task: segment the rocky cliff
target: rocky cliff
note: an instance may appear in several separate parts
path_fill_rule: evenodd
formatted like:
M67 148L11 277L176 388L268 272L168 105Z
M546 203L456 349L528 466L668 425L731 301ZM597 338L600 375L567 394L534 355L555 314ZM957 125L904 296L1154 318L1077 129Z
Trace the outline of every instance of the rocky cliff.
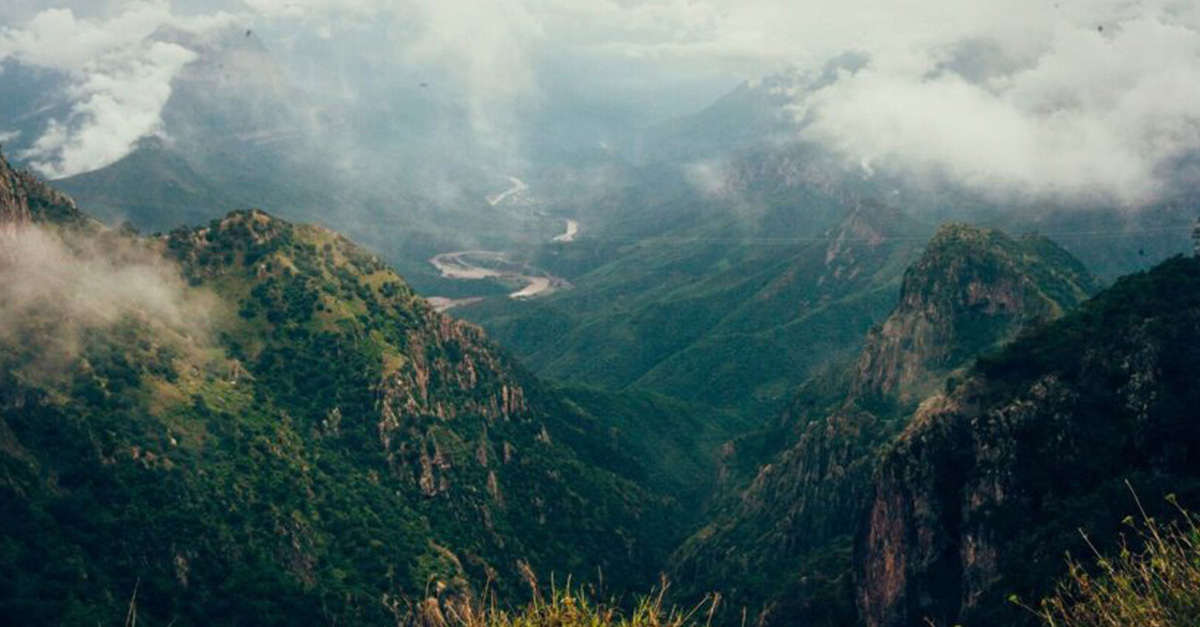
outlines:
M921 259L906 271L898 306L881 326L873 330L856 365L854 391L856 395L900 396L907 400L918 399L939 385L949 372L968 363L975 355L1012 337L1024 326L1054 318L1086 299L1097 287L1084 267L1052 243L1037 237L1012 238L998 231L953 224L942 228L930 243Z
M4 157L0 154L0 232L11 234L17 229L37 221L73 222L83 219L71 198L47 185L31 173L14 170Z
M497 592L505 599L519 599L531 576L602 573L606 582L639 589L652 581L671 504L630 480L641 470L610 442L598 418L580 414L493 345L477 327L439 315L377 257L327 229L295 225L256 211L235 212L200 229L182 229L157 239L101 229L67 229L49 209L74 207L35 180L17 179L26 218L45 227L25 230L15 256L0 263L0 594L0 614L19 624L66 624L124 614L135 586L142 620L183 624L327 622L380 625L401 619L407 600Z
M31 222L31 217L23 188L19 180L6 162L0 161L0 228L5 233L10 234L15 230Z
M875 478L869 509L856 548L859 608L870 627L913 625L930 618L935 624L1016 625L1033 622L1032 617L1005 601L1011 594L1034 604L1066 570L1064 552L1089 555L1084 533L1097 546L1114 547L1120 519L1137 511L1127 480L1152 514L1161 508L1167 491L1192 504L1200 495L1200 425L1194 409L1200 406L1200 260L1176 258L1146 273L1126 277L1066 318L1025 335L999 353L980 360L957 390L926 400L902 435L888 448Z
M997 231L953 225L942 228L906 273L899 303L881 326L872 331L858 359L840 371L813 380L801 389L784 419L782 431L767 437L789 443L759 468L752 481L726 503L717 520L691 539L676 556L677 576L733 595L733 601L758 607L767 623L844 624L854 616L850 570L853 531L866 508L879 447L902 429L914 402L939 379L981 352L1015 336L1022 326L1049 320L1077 306L1094 288L1091 278L1079 264L1050 241L1035 237L1012 238ZM837 243L829 249L831 261L846 256ZM853 241L868 246L869 233Z

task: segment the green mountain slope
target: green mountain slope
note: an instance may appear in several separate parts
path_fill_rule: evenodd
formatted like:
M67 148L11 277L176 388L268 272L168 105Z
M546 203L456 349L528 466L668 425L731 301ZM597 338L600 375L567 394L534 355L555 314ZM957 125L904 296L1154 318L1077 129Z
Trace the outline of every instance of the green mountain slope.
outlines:
M1006 601L1011 594L1033 603L1066 573L1065 551L1083 559L1096 547L1116 547L1125 515L1138 515L1138 506L1124 482L1130 482L1150 516L1171 516L1164 495L1174 493L1185 507L1200 500L1200 424L1197 420L1200 354L1200 259L1174 258L1149 271L1127 276L1067 317L1026 334L999 352L981 359L956 389L926 401L905 431L888 449L875 479L870 508L858 541L858 600L867 625L909 625L928 617L938 622L978 625L1032 625L1036 618Z
M460 314L481 323L540 374L556 380L600 386L612 390L646 390L760 417L778 411L796 386L830 358L853 353L872 324L885 315L906 264L923 240L922 228L897 211L867 203L856 205L847 215L837 201L814 198L803 213L783 204L754 217L718 211L661 236L639 238L614 258L574 280L577 288L535 301L520 303L494 301L462 309Z
M384 623L405 609L403 599L480 594L486 586L509 599L519 596L528 576L574 573L621 588L647 584L671 539L670 502L634 484L645 469L613 445L606 426L521 369L486 339L478 328L437 314L377 258L328 230L286 223L259 212L234 213L205 227L150 240L106 230L83 218L65 223L45 208L74 209L43 185L16 205L33 220L10 221L0 262L0 345L0 614L18 624L72 624L120 620L135 589L142 621L185 624Z
M902 428L907 414L924 390L969 363L973 356L1015 336L1022 327L1053 318L1076 306L1095 288L1091 278L1073 258L1049 241L1035 237L1013 238L996 231L953 225L943 227L905 273L899 302L885 321L871 332L858 358L807 382L777 427L737 442L730 463L744 474L720 505L713 521L687 541L674 557L673 572L691 596L721 589L735 608L746 607L770 624L853 625L852 533L868 502L868 490L878 448ZM774 449L758 467L736 459L760 460Z

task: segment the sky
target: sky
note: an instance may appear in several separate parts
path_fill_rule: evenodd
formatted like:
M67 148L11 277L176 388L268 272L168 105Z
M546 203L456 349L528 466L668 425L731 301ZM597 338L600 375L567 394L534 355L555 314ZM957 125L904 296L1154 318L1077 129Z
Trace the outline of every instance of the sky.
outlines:
M166 134L161 117L175 78L198 54L188 46L151 37L163 25L202 36L235 27L253 29L292 77L307 88L335 95L351 106L388 101L402 82L429 81L451 104L483 151L517 159L529 146L522 136L538 110L578 116L580 126L600 112L634 128L700 109L738 84L791 67L814 72L832 58L854 51L869 61L819 85L801 82L788 93L795 140L816 143L868 173L885 170L905 176L950 180L980 191L1004 191L1051 198L1102 198L1134 206L1159 198L1200 143L1200 4L1194 0L1011 0L991 3L956 0L463 0L9 0L0 10L0 60L62 76L69 108L42 128L23 157L54 179L103 167L127 153L142 137ZM13 132L0 118L0 139Z

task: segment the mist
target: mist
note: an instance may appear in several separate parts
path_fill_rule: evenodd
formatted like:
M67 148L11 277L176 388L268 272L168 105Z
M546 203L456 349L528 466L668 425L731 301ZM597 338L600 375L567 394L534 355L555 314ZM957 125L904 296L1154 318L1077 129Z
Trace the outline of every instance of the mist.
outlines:
M173 128L163 116L181 77L206 58L205 47L234 33L260 41L286 89L278 94L288 125L351 186L371 186L409 171L446 202L479 195L479 171L494 176L531 171L627 145L656 125L700 110L739 84L784 72L811 77L848 52L866 60L858 67L786 87L792 130L786 139L813 144L864 173L943 181L991 196L1144 206L1194 181L1180 181L1177 163L1194 158L1200 125L1200 8L1185 1L1025 0L994 6L936 0L897 4L875 0L838 3L710 0L706 1L572 2L565 0L501 0L481 4L464 0L298 0L81 2L24 0L0 12L0 67L49 74L64 82L60 102L47 104L37 121L0 119L0 135L19 145L19 157L48 178L63 178L103 168L126 156L147 136L168 141L188 129Z
M134 320L158 331L157 341L184 338L203 344L208 339L214 300L204 292L187 288L177 266L166 260L148 244L113 233L88 234L52 231L33 224L0 236L0 343L27 349L34 360L23 367L26 376L57 378L78 358L90 331L109 332L118 324Z

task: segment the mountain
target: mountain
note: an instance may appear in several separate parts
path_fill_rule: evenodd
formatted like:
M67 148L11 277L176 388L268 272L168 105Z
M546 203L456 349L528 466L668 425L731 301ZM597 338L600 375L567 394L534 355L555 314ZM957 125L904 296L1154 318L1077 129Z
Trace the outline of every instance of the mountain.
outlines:
M745 81L701 111L665 122L648 129L640 138L635 149L635 159L653 162L657 161L676 162L684 160L713 159L737 150L786 136L791 127L785 107L789 104L790 94L801 78L795 70L772 75L757 81Z
M732 188L782 191L802 185L826 191L840 189L865 199L885 200L913 217L934 224L957 220L1017 233L1036 230L1055 240L1105 282L1149 267L1173 255L1189 251L1190 224L1196 220L1195 157L1189 154L1163 169L1166 196L1143 206L1130 207L1118 201L1098 199L1082 202L1064 198L1040 198L1019 189L1006 192L965 187L947 178L873 168L858 155L841 155L807 139L805 129L810 120L802 115L806 98L869 65L866 54L853 52L835 56L817 71L805 72L789 69L743 83L698 112L655 126L644 133L634 161L661 166L666 164L707 174L717 170L728 179L718 184Z
M148 139L140 142L133 152L108 167L72 177L56 184L74 195L86 197L89 209L110 222L127 222L141 229L163 232L184 224L202 224L221 214L253 205L250 200L233 197L212 180L195 171L187 159L158 139Z
M175 624L336 622L378 624L399 619L409 599L479 597L486 590L517 600L536 577L594 574L618 588L647 586L673 537L673 502L638 485L646 470L616 445L603 416L582 413L558 391L525 372L473 326L438 314L378 258L326 228L293 224L254 210L232 213L205 226L151 239L105 228L80 214L67 197L0 161L0 201L6 224L0 266L0 596L0 613L15 623L35 625L120 620L135 598L140 620Z
M793 67L762 77L744 82L700 111L656 125L646 130L639 139L635 153L636 160L650 162L675 162L726 158L738 152L769 146L792 143L788 140L797 134L796 113L790 109L807 93L818 90L836 81L841 73L858 71L870 60L864 53L848 52L830 59L819 71L805 72Z
M10 236L35 222L46 222L66 225L78 223L85 220L72 199L54 189L29 172L17 171L12 169L0 154L0 226L5 234Z
M1011 238L1001 232L954 224L943 227L930 243L921 258L906 271L900 301L883 325L873 330L856 365L853 394L860 397L871 395L895 396L908 400L924 398L933 386L939 386L951 371L1014 335L1019 329L1058 317L1096 291L1099 287L1081 263L1052 241L1038 237Z
M712 521L685 543L672 560L675 577L694 596L721 589L733 607L747 607L771 624L840 625L854 623L852 560L853 532L869 501L869 487L879 448L904 426L906 415L921 392L970 363L973 357L1013 337L1027 325L1041 324L1079 305L1096 286L1082 266L1052 242L1035 236L1013 238L995 231L951 224L941 229L905 273L899 302L883 323L871 331L859 357L809 380L799 391L778 426L731 443L726 462L744 475L731 481ZM766 459L755 468L740 459Z
M599 386L612 390L644 390L759 416L777 412L793 389L831 356L853 353L870 326L885 315L903 270L922 240L922 226L893 208L864 201L845 207L840 200L815 194L742 214L722 207L684 221L659 235L639 237L597 267L572 278L574 289L531 302L485 302L455 312L480 323L541 375L555 380Z
M314 220L337 204L339 189L329 155L344 148L335 138L347 135L343 122L329 112L334 109L321 96L295 87L258 36L233 26L200 36L164 25L147 40L171 43L195 52L197 58L182 69L172 82L171 94L162 111L161 131L140 140L126 157L99 169L55 182L107 223L125 221L142 230L164 232L178 226L202 224L237 208L280 207L292 218Z
M589 193L577 204L568 199L583 186L564 172L547 205L562 208L582 227L570 243L547 243L523 258L571 283L575 289L524 302L486 294L482 301L456 309L453 314L480 324L541 376L570 384L661 394L762 418L776 416L799 385L831 360L855 356L867 330L887 314L905 267L938 224L961 221L1007 232L1037 232L1054 241L1105 283L1188 249L1194 204L1180 196L1143 208L1048 203L1019 193L1008 197L862 167L803 139L787 113L788 104L863 64L863 59L850 54L815 74L785 72L743 85L695 116L677 120L647 135L644 160L592 173L610 189L608 195ZM858 257L840 281L822 284L826 259L839 239ZM940 376L934 373L926 381L936 387ZM917 398L926 390L909 390Z
M1012 595L1030 603L1052 592L1055 580L1066 575L1065 555L1090 556L1094 547L1106 553L1117 550L1128 531L1120 521L1144 507L1147 515L1169 519L1175 508L1163 499L1195 504L1200 497L1200 425L1196 419L1200 353L1200 259L1178 257L1147 271L1127 276L1063 319L1024 334L1004 349L981 359L955 387L925 401L903 433L890 445L879 466L856 550L859 607L867 626L910 625L928 618L939 624L1002 625L1035 624L1035 617L1006 600Z

